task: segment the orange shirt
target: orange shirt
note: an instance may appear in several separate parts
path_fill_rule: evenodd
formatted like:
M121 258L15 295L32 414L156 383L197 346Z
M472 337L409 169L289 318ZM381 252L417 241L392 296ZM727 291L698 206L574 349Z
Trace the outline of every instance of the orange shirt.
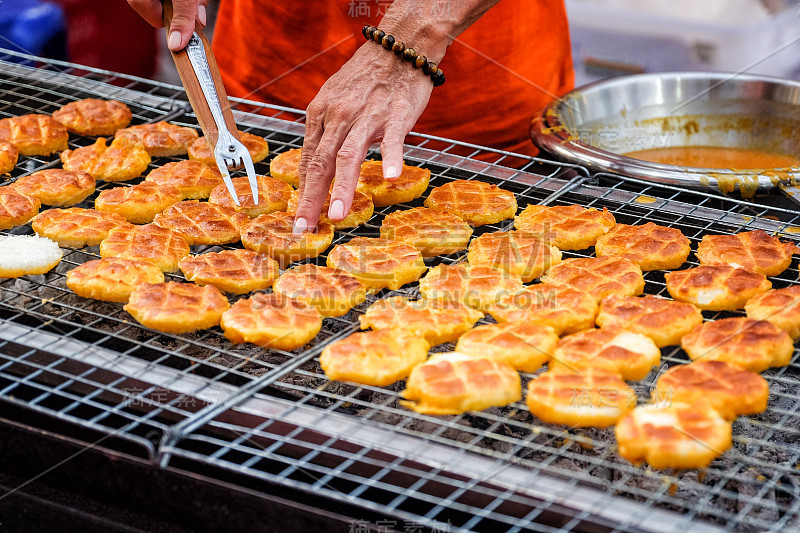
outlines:
M528 154L536 153L528 134L530 118L553 98L573 88L573 72L566 14L562 0L502 0L457 38L439 64L446 75L446 84L434 89L428 106L413 131ZM391 0L225 0L221 3L213 40L213 48L229 95L286 106L305 109L326 80L340 68L365 41L361 33L362 26L379 22ZM416 2L418 10L435 10L441 3ZM422 12L427 16L436 17L437 13ZM387 61L394 60L387 51Z

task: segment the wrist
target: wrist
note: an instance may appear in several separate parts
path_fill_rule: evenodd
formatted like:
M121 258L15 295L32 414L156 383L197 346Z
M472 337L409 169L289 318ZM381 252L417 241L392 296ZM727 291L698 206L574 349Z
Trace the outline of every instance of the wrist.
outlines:
M381 30L427 57L437 63L441 61L445 54L447 48L451 43L455 25L447 17L439 18L427 17L425 10L421 7L419 2L414 3L415 7L401 5L400 1L396 1L392 9L388 10L377 26Z
M438 68L438 64L427 57L393 36L374 26L367 25L362 28L362 33L368 41L372 41L389 52L397 56L398 60L405 61L413 67L420 70L429 76L435 88L441 85L445 82L445 74Z

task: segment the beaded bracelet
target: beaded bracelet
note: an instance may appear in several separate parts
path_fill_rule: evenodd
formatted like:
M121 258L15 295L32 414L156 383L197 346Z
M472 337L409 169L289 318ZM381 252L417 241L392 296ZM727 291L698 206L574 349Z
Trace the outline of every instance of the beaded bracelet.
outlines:
M408 47L401 41L396 40L393 36L388 34L374 26L366 25L362 29L362 33L367 40L371 40L382 45L385 49L393 51L398 56L410 63L416 68L421 68L423 72L431 77L434 87L441 86L445 81L445 76L442 70L438 68L436 63L427 60L426 56L419 54L412 48Z

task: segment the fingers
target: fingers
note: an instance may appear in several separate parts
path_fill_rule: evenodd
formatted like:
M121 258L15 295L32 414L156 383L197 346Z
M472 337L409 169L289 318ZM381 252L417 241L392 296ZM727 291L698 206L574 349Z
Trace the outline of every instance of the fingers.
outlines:
M394 125L397 123L390 123L386 128L381 145L382 164L384 179L392 181L397 178L401 173L403 164L403 142L407 132L401 127Z
M198 0L173 0L173 14L170 25L170 31L167 40L168 48L173 51L177 51L183 49L187 44L195 28L195 22L199 15L198 8Z
M361 165L366 157L370 145L371 133L359 128L354 128L350 132L338 153L336 159L336 168L335 179L327 217L334 221L343 220L349 212L352 204L353 196L359 177Z
M198 4L197 17L197 22L204 28L207 24L207 6L210 0L199 0Z
M164 26L162 11L162 6L160 0L128 0L129 5L146 21L153 26L159 28Z

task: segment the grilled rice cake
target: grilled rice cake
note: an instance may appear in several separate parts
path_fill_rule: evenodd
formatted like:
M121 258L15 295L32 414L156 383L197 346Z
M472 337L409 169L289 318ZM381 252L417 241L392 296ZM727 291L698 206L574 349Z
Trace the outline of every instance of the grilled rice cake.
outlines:
M374 205L371 197L367 194L357 190L355 190L350 209L343 220L336 221L332 221L327 215L330 206L331 196L330 191L322 206L319 221L326 222L332 224L335 229L353 228L367 223L374 213ZM294 215L296 213L299 200L299 191L296 190L291 193L286 210L288 212Z
M406 284L417 281L427 268L424 263L422 255L416 248L403 242L380 238L355 237L346 243L335 246L328 255L327 266L345 270L362 282L368 290L377 291L386 288L395 290Z
M16 226L24 224L33 218L39 211L41 204L37 198L25 194L13 186L0 186L0 230L5 229L10 229Z
M153 170L146 176L145 181L151 182L164 187L177 187L180 191L183 199L203 199L208 198L214 188L224 184L222 176L217 169L196 161L185 160L176 162L171 162Z
M563 373L545 372L529 381L526 402L531 413L543 421L552 424L561 424L573 427L593 427L604 428L613 425L635 407L637 399L634 391L616 374L587 369L577 373Z
M479 411L493 406L502 407L521 399L521 380L516 370L506 363L485 358L479 358L455 352L433 354L427 361L413 368L406 383L406 389L401 392L403 399L400 404L419 413L435 415L459 414L469 411Z
M416 335L400 329L387 329L352 333L347 337L326 346L319 358L320 366L330 380L346 381L373 386L383 387L406 378L414 367L424 362L428 356L429 345L425 340Z
M246 248L273 257L284 267L291 262L317 256L330 246L334 233L333 227L329 223L319 222L314 232L307 231L297 235L293 235L293 228L294 216L284 212L275 212L254 218L242 231L242 242Z
M26 275L39 275L47 273L57 265L61 260L63 253L59 247L54 241L36 236L22 235L6 235L0 237L0 278L14 278Z
M270 162L270 175L283 181L294 187L299 187L299 172L300 160L302 152L302 148L296 148L281 153L275 156Z
M302 264L287 270L274 282L273 291L316 307L323 317L341 316L357 305L363 303L366 299L366 288L359 280L347 272L337 268L323 267L312 264Z
M794 341L800 338L800 286L792 286L780 289L773 289L752 298L745 303L745 310L748 318L759 320L766 320L787 331Z
M500 188L496 185L474 180L456 180L434 188L424 202L425 207L436 210L445 211L456 215L472 226L477 226L499 222L513 217L517 209L517 203L513 193Z
M317 308L296 300L289 299L278 293L255 293L249 298L240 299L223 314L220 325L228 339L235 344L248 342L265 348L281 350L293 350L302 346L309 342L319 333L322 323L322 318Z
M459 338L454 351L478 357L483 357L508 363L517 370L531 373L536 371L543 365L548 362L557 345L559 338L553 328L531 322L507 322L499 324L489 324L476 327L468 331Z
M13 144L7 141L0 140L0 174L5 174L14 169L18 161L19 152Z
M65 126L68 131L81 135L94 136L109 136L114 135L116 131L127 126L132 118L131 110L123 103L116 100L105 100L89 98L71 102L53 112L52 117Z
M762 274L750 270L729 265L703 265L693 268L665 273L666 284L669 294L676 300L693 304L702 310L718 311L742 309L750 298L767 291L772 287L771 282Z
M552 327L558 335L574 333L594 327L598 308L597 302L591 294L564 285L550 284L539 284L527 287L515 294L505 296L489 309L489 313L497 322L516 322L525 321Z
M102 179L108 182L127 181L140 176L147 168L151 161L150 156L142 143L135 139L127 137L117 137L107 146L105 138L100 137L91 145L78 148L74 150L65 150L60 156L64 170L83 171L91 175L96 179Z
M230 306L227 299L213 286L201 286L191 283L164 282L166 283L145 284L137 286L131 294L127 304L123 308L140 323L149 328L168 333L187 333L219 325L222 315Z
M520 277L523 282L528 283L540 277L554 265L560 262L562 255L560 250L556 247L548 244L539 236L518 231L498 232L486 233L472 240L468 248L467 260L471 265L480 266L489 266L502 269L512 275Z
M164 186L145 181L129 187L115 187L101 191L95 199L95 209L101 212L118 214L129 222L136 224L144 224L152 222L156 215L181 200L183 196L178 188L171 186Z
M621 327L630 331L643 334L651 338L659 348L672 345L679 345L681 338L695 327L703 322L702 314L698 308L691 304L650 295L638 296L640 297L616 296L610 296L602 300L596 322L599 327Z
M153 224L175 231L190 245L217 245L240 241L242 229L249 223L249 218L245 215L226 207L196 200L185 200L173 204L154 217Z
M95 210L71 207L64 209L49 209L42 212L32 220L31 225L36 234L58 242L61 247L72 248L81 248L87 246L95 246L107 238L110 230L118 227L131 225L122 217L112 213L103 213Z
M238 207L234 202L225 184L218 185L211 193L208 202L229 208L253 218L263 214L267 214L277 211L285 211L293 190L289 185L282 181L269 176L257 176L258 192L258 204L255 204L249 182L248 177L237 177L232 180L239 202Z
M472 328L475 323L484 316L481 312L473 309L459 302L433 302L424 300L412 301L400 296L395 296L379 300L372 304L363 315L358 318L362 329L370 328L375 329L400 328L422 336L433 346L447 342L453 342L464 333Z
M736 365L753 372L761 372L771 367L785 366L790 363L794 348L791 337L784 331L770 322L742 317L731 317L702 324L683 337L681 345L693 361L722 361Z
M176 272L178 268L178 262L190 253L189 245L177 232L151 224L141 226L127 225L114 228L108 232L108 237L100 243L100 254L102 258L108 258L117 257L150 262L156 265L164 272Z
M626 380L640 380L647 376L653 367L660 363L661 352L654 342L647 336L617 328L587 330L563 337L560 341L551 359L551 372L574 373L589 369L614 373Z
M680 469L703 468L731 447L731 423L706 403L673 403L643 405L636 408L619 421L615 429L619 455L636 465L646 462L654 469Z
M570 286L589 293L599 302L604 298L612 295L631 296L642 294L645 284L642 272L639 266L627 259L611 256L609 257L583 258L567 259L555 265L541 278L541 282L547 284L553 283Z
M249 152L254 164L265 159L269 154L269 146L267 140L262 137L246 132L239 132L239 138L241 142ZM198 161L208 165L215 166L216 162L213 149L204 137L200 137L187 146L187 152L190 159Z
M47 156L67 149L69 136L65 127L51 116L39 114L28 114L22 116L0 119L0 141L7 141L14 145L20 155L29 156Z
M449 301L459 301L485 313L502 298L510 294L514 294L521 290L523 286L519 278L497 268L470 265L465 263L451 264L444 264L431 268L423 278L419 280L419 290L422 297L428 300Z
M400 175L396 178L390 181L383 179L382 161L367 161L362 164L356 189L368 195L372 198L374 206L382 207L411 201L421 196L428 187L431 174L430 170L403 164Z
M598 238L612 229L616 223L614 216L605 208L601 211L591 208L585 208L577 205L557 206L550 206L530 205L515 217L514 225L516 229L542 237L548 244L552 244L562 250L581 250L594 246Z
M132 292L140 285L148 283L152 284L164 282L164 276L161 270L152 263L118 258L110 258L90 261L82 264L67 273L66 286L80 296L91 299L114 302L127 303Z
M95 246L101 243L112 229L131 225L122 217L112 213L105 213L90 209L72 207L64 209L49 209L42 212L33 219L31 225L36 234L58 242L61 247L72 248L81 248L87 246Z
M380 229L380 237L408 243L418 249L425 258L450 254L466 249L473 231L471 226L455 215L447 212L433 210L423 207L419 207L411 209L396 211L385 216Z
M280 274L279 264L270 257L248 250L237 249L187 256L179 261L178 266L185 276L187 280L202 285L212 285L224 292L235 294L243 294L258 290L263 290L271 287Z
M192 128L180 126L163 121L152 124L142 124L118 130L115 136L117 138L136 138L144 145L146 151L152 156L156 157L185 155L189 145L198 139L198 132Z
M783 272L791 263L793 254L797 252L797 246L791 242L785 242L760 230L729 235L705 235L698 246L696 255L702 265L712 265L727 264L744 268L769 276L776 276Z
M738 416L762 413L767 407L769 389L766 380L760 375L724 361L704 360L673 367L660 376L652 395L652 403L666 403L670 402L693 403L702 400L707 402L726 419L733 420Z
M617 224L609 231L598 238L595 247L597 257L612 256L625 258L635 263L644 271L656 270L661 269L666 270L678 268L686 261L691 250L689 240L679 229L666 227L649 222L641 225L629 225Z
M57 207L68 207L80 203L95 191L95 179L87 173L79 171L73 172L60 169L45 169L17 179L14 183L14 187L24 194L37 198L42 204Z

